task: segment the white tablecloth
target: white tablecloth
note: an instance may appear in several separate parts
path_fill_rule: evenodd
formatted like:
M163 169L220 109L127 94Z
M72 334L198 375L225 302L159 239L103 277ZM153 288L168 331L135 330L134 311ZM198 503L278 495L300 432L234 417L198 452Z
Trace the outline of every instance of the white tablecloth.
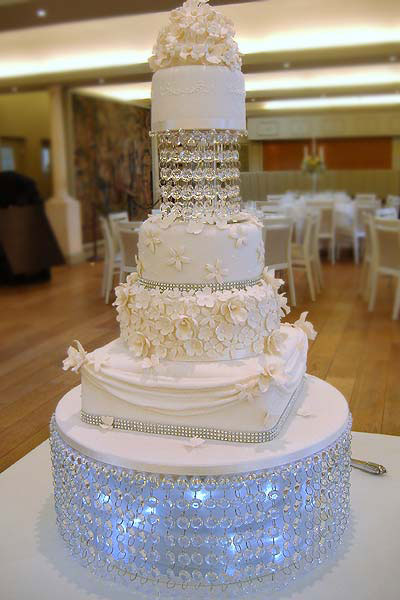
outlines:
M45 442L14 465L0 475L1 512L0 517L0 599L5 600L135 600L141 596L110 583L95 579L70 556L56 530L53 503L48 443ZM353 439L353 456L385 464L389 472L384 476L375 476L356 471L352 475L352 515L348 536L336 559L277 594L268 595L268 599L315 600L398 600L400 596L399 572L400 538L399 512L400 506L400 437L355 433ZM265 594L250 597L266 600ZM190 593L191 600L195 600L195 593ZM189 599L187 591L181 598Z

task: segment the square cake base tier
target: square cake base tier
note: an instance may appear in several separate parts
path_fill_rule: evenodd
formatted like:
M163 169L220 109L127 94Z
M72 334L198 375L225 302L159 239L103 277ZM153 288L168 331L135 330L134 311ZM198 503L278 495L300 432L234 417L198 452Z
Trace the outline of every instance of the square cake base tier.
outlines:
M308 375L303 398L277 440L256 446L209 441L193 448L187 440L111 430L102 431L80 421L80 401L75 389L61 400L51 424L51 441L57 521L60 532L71 552L86 566L98 575L110 577L132 586L165 586L162 597L167 597L179 588L194 588L205 593L229 590L229 597L242 597L248 586L261 585L274 591L316 566L332 554L342 539L349 518L350 456L351 420L344 397L329 384Z

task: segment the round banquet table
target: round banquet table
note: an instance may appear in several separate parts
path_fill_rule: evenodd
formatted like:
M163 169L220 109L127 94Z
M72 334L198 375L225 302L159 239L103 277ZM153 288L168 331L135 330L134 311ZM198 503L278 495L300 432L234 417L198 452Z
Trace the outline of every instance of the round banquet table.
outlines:
M67 553L63 540L59 537L55 522L53 503L51 472L48 442L45 442L0 475L1 512L0 525L2 534L0 538L0 597L9 600L137 600L144 598L141 592L127 589L103 580L96 580ZM334 559L280 592L268 596L269 600L335 600L339 598L355 600L397 600L399 596L398 587L398 558L400 551L400 533L398 514L400 499L400 437L360 433L353 433L353 457L383 463L389 471L385 476L374 476L358 471L352 471L352 502L351 519L347 538ZM265 600L265 594L258 593L245 597ZM196 592L190 592L190 599L196 600ZM188 591L181 598L188 599Z

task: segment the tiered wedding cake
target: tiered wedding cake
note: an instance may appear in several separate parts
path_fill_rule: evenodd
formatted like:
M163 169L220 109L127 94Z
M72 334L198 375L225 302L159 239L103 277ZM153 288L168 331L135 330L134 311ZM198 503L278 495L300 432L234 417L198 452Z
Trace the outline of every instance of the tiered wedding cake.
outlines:
M256 576L291 579L299 568L318 563L339 542L348 514L349 416L345 399L328 385L305 377L308 339L316 335L304 312L294 326L280 321L288 311L285 297L278 292L282 282L265 269L262 224L240 209L238 143L245 130L245 93L240 58L230 22L202 0L190 0L171 14L170 24L161 32L150 62L155 72L152 85L152 134L157 139L161 214L147 219L140 229L136 272L116 289L116 304L122 337L88 354L79 343L69 349L63 368L81 369L82 386L73 390L59 403L52 429L56 498L59 525L73 551L98 570L182 584L236 583Z

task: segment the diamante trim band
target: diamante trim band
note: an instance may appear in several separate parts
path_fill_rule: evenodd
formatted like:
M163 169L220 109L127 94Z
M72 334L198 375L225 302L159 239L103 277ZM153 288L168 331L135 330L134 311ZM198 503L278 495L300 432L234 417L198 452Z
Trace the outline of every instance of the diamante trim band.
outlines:
M87 424L97 426L108 429L116 429L151 434L205 439L236 443L261 443L270 442L278 436L298 397L303 388L304 378L290 398L282 414L276 424L271 428L267 430L257 431L234 431L186 425L173 425L139 421L106 415L94 415L81 410L81 420Z
M184 283L162 282L138 278L138 283L147 288L154 289L159 289L161 292L169 290L190 291L192 290L197 291L202 290L206 288L210 288L212 292L237 289L239 291L258 284L263 280L262 276L256 278L247 280L218 283L213 282L199 283Z

